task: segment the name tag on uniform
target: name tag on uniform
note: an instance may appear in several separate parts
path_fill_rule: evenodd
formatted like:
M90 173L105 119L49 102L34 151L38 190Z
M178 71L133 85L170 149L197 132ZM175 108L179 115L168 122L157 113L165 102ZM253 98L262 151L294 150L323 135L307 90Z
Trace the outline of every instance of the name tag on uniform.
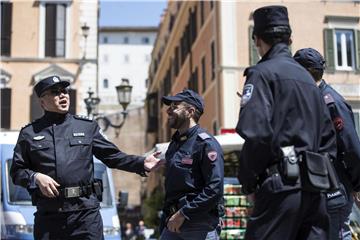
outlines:
M191 165L192 165L193 161L194 160L188 157L184 157L181 161L182 164Z
M85 135L85 133L81 132L77 133L73 133L73 136L76 137L84 137Z

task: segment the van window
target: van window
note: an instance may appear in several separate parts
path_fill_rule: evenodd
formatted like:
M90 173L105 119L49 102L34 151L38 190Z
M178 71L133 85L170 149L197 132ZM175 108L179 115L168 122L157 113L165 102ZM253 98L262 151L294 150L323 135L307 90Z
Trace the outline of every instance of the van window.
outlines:
M8 159L6 162L6 166L7 170L6 178L8 190L8 201L10 204L27 205L31 205L31 197L27 190L24 188L20 186L16 185L14 185L11 178L10 177L10 171L11 163L12 159Z

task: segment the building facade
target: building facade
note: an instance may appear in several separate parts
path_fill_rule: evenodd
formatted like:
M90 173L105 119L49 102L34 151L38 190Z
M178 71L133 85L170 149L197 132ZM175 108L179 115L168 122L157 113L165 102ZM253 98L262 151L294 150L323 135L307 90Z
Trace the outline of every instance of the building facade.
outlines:
M99 75L98 79L99 93L101 100L100 110L107 111L111 111L119 108L115 87L121 84L122 79L127 79L132 87L133 86L132 92L131 107L140 106L144 106L144 101L146 97L148 69L151 59L151 53L156 37L157 31L157 27L100 27L99 32Z
M154 48L149 73L149 85L147 101L147 134L149 149L154 143L170 141L172 131L167 124L166 107L161 104L161 96L174 94L185 88L193 89L202 95L205 101L205 110L199 124L215 135L234 130L237 122L240 106L240 99L237 92L241 93L244 82L243 72L249 66L256 64L259 58L251 36L253 25L252 15L254 10L265 5L284 5L288 8L290 23L293 31L291 49L293 53L300 48L312 47L320 51L326 58L327 68L324 78L348 100L354 110L356 125L359 130L360 113L360 1L324 1L320 0L310 1L289 0L285 1L169 1L167 10L161 23L158 36ZM150 185L148 191L153 191Z
M60 0L54 1L50 0L10 1L1 1L1 52L0 75L1 105L1 129L18 130L27 123L41 116L42 112L37 98L32 89L37 82L47 76L56 75L71 82L70 88L71 106L70 112L80 114L86 113L83 99L85 99L88 88L96 89L97 63L98 12L99 6L98 0L91 1L81 0Z

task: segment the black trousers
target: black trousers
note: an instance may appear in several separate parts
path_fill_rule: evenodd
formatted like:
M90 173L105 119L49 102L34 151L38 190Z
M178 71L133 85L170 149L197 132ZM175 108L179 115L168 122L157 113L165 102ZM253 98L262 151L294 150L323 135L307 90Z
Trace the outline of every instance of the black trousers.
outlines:
M39 211L35 213L34 228L34 238L37 240L93 240L99 240L104 239L103 234L103 225L101 216L98 207L93 209L89 209L72 212L56 213L51 213L39 212Z
M281 177L277 174L269 177L265 181L255 194L255 203L252 215L249 219L246 232L245 239L250 240L314 240L328 240L329 218L326 209L326 202L325 195L321 193L314 193L302 191L301 189L289 187L283 184Z

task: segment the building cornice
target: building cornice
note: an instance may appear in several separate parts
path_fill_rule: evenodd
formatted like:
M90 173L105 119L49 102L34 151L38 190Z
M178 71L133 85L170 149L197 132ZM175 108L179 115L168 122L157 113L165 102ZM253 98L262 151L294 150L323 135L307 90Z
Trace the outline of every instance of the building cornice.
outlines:
M77 63L75 64L84 63L97 63L97 59L74 59L66 58L68 59L60 58L34 58L16 57L1 57L1 62L20 62L39 63Z

